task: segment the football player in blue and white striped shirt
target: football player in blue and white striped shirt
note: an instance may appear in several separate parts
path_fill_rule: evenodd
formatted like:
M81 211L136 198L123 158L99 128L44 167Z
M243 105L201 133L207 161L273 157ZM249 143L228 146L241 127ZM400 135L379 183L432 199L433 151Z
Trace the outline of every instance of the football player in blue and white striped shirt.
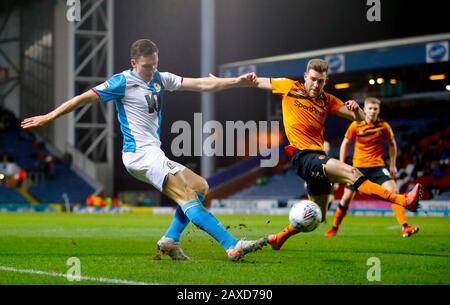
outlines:
M22 128L43 127L63 115L89 103L102 102L113 102L116 107L123 138L122 160L128 172L136 178L152 185L178 204L172 223L166 233L158 242L158 250L176 260L190 259L184 253L179 244L180 235L191 221L218 241L232 261L240 260L245 254L262 248L267 243L264 238L257 240L238 240L226 230L216 218L203 207L202 202L208 191L208 185L206 180L182 165L168 159L160 148L161 107L163 103L163 96L166 91L216 91L239 87L254 87L256 83L256 76L253 72L234 78L218 78L214 77L194 78L184 78L171 73L158 71L158 47L149 39L140 39L131 45L131 69L116 74L103 83L80 95L74 97L47 114L24 119L21 124Z

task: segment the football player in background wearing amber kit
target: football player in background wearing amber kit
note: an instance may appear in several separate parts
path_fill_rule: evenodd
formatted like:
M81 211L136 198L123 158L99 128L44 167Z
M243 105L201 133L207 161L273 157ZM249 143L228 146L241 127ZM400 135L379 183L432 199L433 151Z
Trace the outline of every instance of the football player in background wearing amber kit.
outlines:
M282 109L285 132L290 144L287 148L287 152L292 156L294 168L299 176L307 182L309 199L320 206L324 222L332 188L332 183L345 183L351 185L357 190L373 198L387 201L407 208L412 211L416 211L421 195L421 185L417 184L412 191L407 194L396 194L369 180L358 169L326 155L324 151L324 123L329 113L354 121L364 121L365 117L364 112L354 100L349 100L345 104L339 99L323 90L328 78L328 63L321 59L312 59L308 62L304 77L304 84L299 81L286 78L257 78L256 88L267 90L282 96ZM273 250L279 250L289 237L301 232L290 224L277 234L270 234L267 239Z
M353 166L362 172L369 180L382 186L393 193L398 193L398 189L394 180L397 173L396 163L397 147L392 129L389 124L379 117L381 101L373 96L365 99L364 103L365 121L351 123L346 133L340 149L340 161L345 162L351 142L355 141L353 160ZM351 185L347 185L342 198L336 209L333 226L330 230L325 233L325 236L335 236L338 230L351 202L356 195L356 191ZM404 208L398 205L392 204L392 208L398 222L402 227L402 237L408 237L419 231L419 227L408 225ZM383 159L384 144L387 142L389 146L389 171L385 167L385 163Z

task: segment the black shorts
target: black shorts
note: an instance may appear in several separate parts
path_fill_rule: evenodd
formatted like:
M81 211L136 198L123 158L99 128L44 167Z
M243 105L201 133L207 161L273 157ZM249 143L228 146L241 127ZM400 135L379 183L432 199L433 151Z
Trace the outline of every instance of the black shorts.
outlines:
M388 170L384 167L380 166L378 167L360 168L356 168L367 178L372 182L381 185L385 182L393 179L390 174ZM345 186L353 191L355 191L354 186L350 185Z
M296 150L293 157L293 166L297 174L298 175L307 182L307 191L309 195L327 195L332 194L332 184L326 175L324 170L324 166L330 158L322 151Z

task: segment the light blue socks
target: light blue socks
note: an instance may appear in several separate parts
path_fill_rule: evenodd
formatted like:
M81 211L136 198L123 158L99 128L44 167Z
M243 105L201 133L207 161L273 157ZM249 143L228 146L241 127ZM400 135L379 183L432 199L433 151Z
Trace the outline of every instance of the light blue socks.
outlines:
M182 209L184 213L189 219L193 223L199 228L211 235L215 240L221 244L225 251L233 247L237 244L238 240L228 232L227 232L223 226L210 212L205 209L201 203L197 200L192 200L183 205Z
M167 231L164 237L172 239L176 242L178 242L181 234L190 222L189 218L185 215L180 206L177 206L172 222ZM204 199L203 195L199 193L196 193L199 200L199 201L203 203Z
M164 237L173 239L176 242L178 242L180 238L180 235L190 222L188 218L183 212L180 206L177 206L172 222L167 231Z

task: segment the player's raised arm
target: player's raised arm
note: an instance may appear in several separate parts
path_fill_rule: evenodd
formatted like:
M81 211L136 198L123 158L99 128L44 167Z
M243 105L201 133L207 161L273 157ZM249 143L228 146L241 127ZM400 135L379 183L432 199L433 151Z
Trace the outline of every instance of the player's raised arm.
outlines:
M272 88L271 79L269 78L258 77L256 83L257 83L256 88L272 91Z
M69 100L64 103L52 111L44 115L37 116L31 117L24 119L21 123L21 128L28 128L43 127L55 120L59 117L65 114L70 112L79 107L91 103L99 101L99 97L91 90L90 90L80 95L76 96Z
M351 141L347 138L345 136L340 147L339 160L344 163L347 157L349 148Z
M365 120L365 115L363 111L359 106L357 102L353 100L350 100L344 103L346 104L340 107L340 108L336 110L336 115L343 118L360 122L361 121Z
M209 77L199 78L184 78L179 90L192 91L219 91L228 89L233 88L237 88L256 87L256 75L253 73L248 73L237 77L231 78L222 78L211 75Z
M397 145L395 139L393 139L387 142L389 147L388 152L389 150L389 156L390 166L389 170L392 177L393 178L395 178L397 174L396 160L397 154Z

